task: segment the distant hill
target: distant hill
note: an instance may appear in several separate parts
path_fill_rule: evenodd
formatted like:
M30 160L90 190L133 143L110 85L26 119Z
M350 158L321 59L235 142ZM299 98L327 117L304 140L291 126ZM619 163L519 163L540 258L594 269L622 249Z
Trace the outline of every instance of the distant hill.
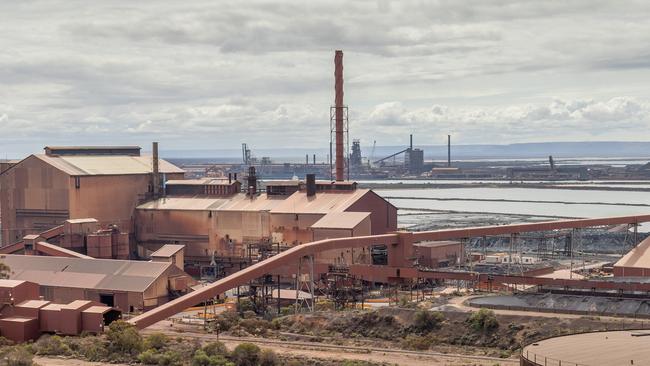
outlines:
M558 142L524 143L501 145L452 145L452 159L516 159L547 158L550 154L557 158L585 158L589 157L600 158L634 157L638 158L650 157L650 142L627 142L604 141L600 142ZM287 148L257 149L252 146L253 156L258 157L268 156L277 161L283 161L300 162L305 161L305 154L309 155L310 163L312 160L312 154L317 154L317 162L325 162L330 149ZM162 156L169 159L202 158L226 162L241 162L241 150L235 149L216 149L214 150L163 150ZM447 145L415 145L416 148L424 149L425 159L445 160L447 156ZM401 150L407 146L377 146L373 158L379 159ZM362 146L362 156L367 157L371 154L372 146Z

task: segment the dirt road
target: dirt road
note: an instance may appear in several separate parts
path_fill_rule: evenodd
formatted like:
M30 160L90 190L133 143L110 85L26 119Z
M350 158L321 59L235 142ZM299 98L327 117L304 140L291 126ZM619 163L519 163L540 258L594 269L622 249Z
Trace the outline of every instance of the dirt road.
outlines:
M224 343L231 349L244 342L254 343L263 348L271 349L279 354L301 357L336 360L362 360L380 363L382 362L391 364L415 366L441 365L458 366L465 365L492 366L496 364L505 365L515 365L520 362L514 358L508 359L503 359L492 357L488 357L413 351L382 348L337 345L307 342L281 341L261 338L243 337L231 337L219 336L218 340ZM152 333L162 331L174 336L180 336L209 341L217 340L217 335L210 334L188 333L177 333L163 326L157 329L146 329L143 334Z

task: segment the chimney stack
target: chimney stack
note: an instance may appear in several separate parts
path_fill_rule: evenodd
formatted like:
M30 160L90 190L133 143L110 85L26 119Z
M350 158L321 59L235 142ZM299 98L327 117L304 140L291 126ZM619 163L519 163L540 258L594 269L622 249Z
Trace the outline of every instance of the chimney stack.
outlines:
M232 173L228 173L228 176L229 184L233 183L232 182Z
M307 197L311 197L316 195L316 187L315 174L307 174L306 177L306 185Z
M256 195L257 191L257 182L256 171L254 166L250 166L252 167L249 167L249 171L247 180L248 182L248 194L251 198Z
M414 135L410 134L410 143L409 147L412 152L413 149L413 136Z
M335 129L335 136L336 176L336 181L344 181L344 133L344 105L343 98L344 94L343 89L343 50L336 50L335 53Z
M158 198L160 194L160 186L159 165L158 142L153 142L152 145L153 154L152 159L152 180L153 192L154 198Z
M313 154L313 165L316 165L316 154Z

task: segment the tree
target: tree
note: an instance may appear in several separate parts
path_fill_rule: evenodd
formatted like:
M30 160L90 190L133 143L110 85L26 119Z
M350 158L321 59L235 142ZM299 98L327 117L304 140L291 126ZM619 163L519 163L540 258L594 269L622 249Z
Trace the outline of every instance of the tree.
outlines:
M467 320L470 325L474 330L479 331L489 331L498 328L499 324L495 314L493 311L483 308L481 308L478 312L474 312Z

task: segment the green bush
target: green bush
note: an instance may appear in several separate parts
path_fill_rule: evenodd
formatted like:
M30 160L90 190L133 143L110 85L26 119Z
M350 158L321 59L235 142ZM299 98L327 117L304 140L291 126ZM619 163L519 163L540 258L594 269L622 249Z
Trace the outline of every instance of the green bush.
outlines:
M286 307L281 307L280 312L281 316L286 316L294 314L295 310L294 306L284 306Z
M263 349L265 350L262 350L259 356L259 365L262 366L275 366L280 364L279 358L278 357L276 353L272 350L268 349Z
M431 345L432 345L433 341L430 337L413 335L408 335L402 342L402 347L406 349L415 350L426 350L430 349Z
M7 366L35 366L36 364L33 360L33 355L24 347L19 346L13 348L7 353L4 355L2 365Z
M172 350L169 350L159 355L158 361L158 365L163 366L183 366L183 358L180 353Z
M144 349L150 349L161 350L167 346L169 342L169 338L165 334L159 333L154 333L145 338L144 344Z
M138 355L138 361L143 364L148 365L157 365L159 362L159 355L156 351L152 349L148 349Z
M467 321L474 330L479 331L489 331L498 328L499 324L495 314L493 311L483 308L478 311L471 314Z
M105 332L108 342L108 349L112 355L135 355L140 353L143 348L143 341L136 328L132 325L124 321L119 320L110 324L109 329Z
M421 332L428 332L432 330L437 329L444 320L445 319L443 314L439 312L435 311L421 310L416 311L414 318L414 328Z
M191 366L236 366L233 362L228 361L224 356L220 355L215 355L209 356L206 352L202 350L198 350L194 355L192 359Z
M234 349L231 355L231 359L234 361L237 366L257 366L259 361L260 353L260 348L254 344L248 343L241 343Z
M255 307L252 301L248 298L240 298L237 304L237 310L240 314L241 313L248 311L253 311L254 313Z
M215 342L211 342L204 345L201 349L206 355L211 356L228 356L229 352L227 348L222 342L217 341Z
M61 356L70 355L72 352L68 345L64 343L61 337L56 335L51 336L45 335L40 338L34 343L33 348L34 352L39 355L50 355Z
M269 329L273 328L272 324L268 321L261 319L252 318L250 319L244 319L239 322L239 326L243 328L247 332L254 335L264 335Z
M217 316L212 324L213 331L217 326L219 331L227 331L233 327L233 326L237 325L240 319L237 313L233 311L225 311Z

